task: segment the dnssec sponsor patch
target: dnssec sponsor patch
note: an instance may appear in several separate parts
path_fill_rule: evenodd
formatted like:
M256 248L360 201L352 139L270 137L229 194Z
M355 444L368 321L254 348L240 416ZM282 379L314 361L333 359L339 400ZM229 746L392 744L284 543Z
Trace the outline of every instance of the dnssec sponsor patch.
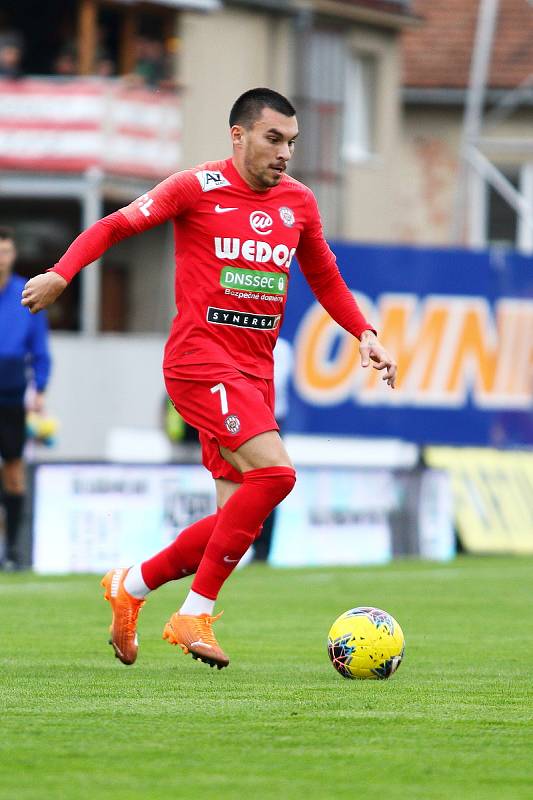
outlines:
M287 275L284 273L274 273L263 271L251 270L227 266L222 269L220 279L220 284L225 288L249 289L263 292L266 294L273 294L282 295L286 294L287 284Z

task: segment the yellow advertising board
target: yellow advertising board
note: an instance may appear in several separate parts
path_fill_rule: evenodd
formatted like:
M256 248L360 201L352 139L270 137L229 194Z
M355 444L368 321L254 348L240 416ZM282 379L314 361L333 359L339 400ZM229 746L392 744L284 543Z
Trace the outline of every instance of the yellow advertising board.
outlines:
M467 551L479 553L533 554L533 451L505 451L481 448L428 447L423 453L428 466L447 470L451 474L454 499L456 524L461 542Z

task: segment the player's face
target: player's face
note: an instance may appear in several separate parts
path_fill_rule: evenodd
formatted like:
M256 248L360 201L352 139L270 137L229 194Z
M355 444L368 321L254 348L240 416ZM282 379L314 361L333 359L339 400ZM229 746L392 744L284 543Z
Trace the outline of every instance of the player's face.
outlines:
M10 274L12 270L16 255L16 252L14 244L11 240L6 240L0 239L0 282L5 281Z
M295 116L288 117L272 109L264 107L261 116L249 130L241 126L233 126L232 135L237 157L244 172L244 177L253 189L257 191L263 191L277 185L281 180L294 151L295 141L298 134L298 124Z

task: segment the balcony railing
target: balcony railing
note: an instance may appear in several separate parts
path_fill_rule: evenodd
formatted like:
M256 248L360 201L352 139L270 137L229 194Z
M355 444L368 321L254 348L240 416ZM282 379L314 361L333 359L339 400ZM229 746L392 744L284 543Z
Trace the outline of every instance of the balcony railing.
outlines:
M129 87L118 79L76 78L72 79L27 78L19 80L0 80L0 169L10 169L40 171L81 172L95 166L108 173L145 178L162 177L178 169L181 161L181 99L172 92Z

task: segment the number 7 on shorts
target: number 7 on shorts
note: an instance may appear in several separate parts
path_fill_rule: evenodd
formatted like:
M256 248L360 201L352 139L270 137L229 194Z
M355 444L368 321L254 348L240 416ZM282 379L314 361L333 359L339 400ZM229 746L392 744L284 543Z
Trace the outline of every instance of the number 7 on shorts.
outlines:
M223 383L219 383L212 387L211 386L210 392L213 394L220 393L221 411L222 415L228 414L229 408L228 410L227 394L226 389Z

